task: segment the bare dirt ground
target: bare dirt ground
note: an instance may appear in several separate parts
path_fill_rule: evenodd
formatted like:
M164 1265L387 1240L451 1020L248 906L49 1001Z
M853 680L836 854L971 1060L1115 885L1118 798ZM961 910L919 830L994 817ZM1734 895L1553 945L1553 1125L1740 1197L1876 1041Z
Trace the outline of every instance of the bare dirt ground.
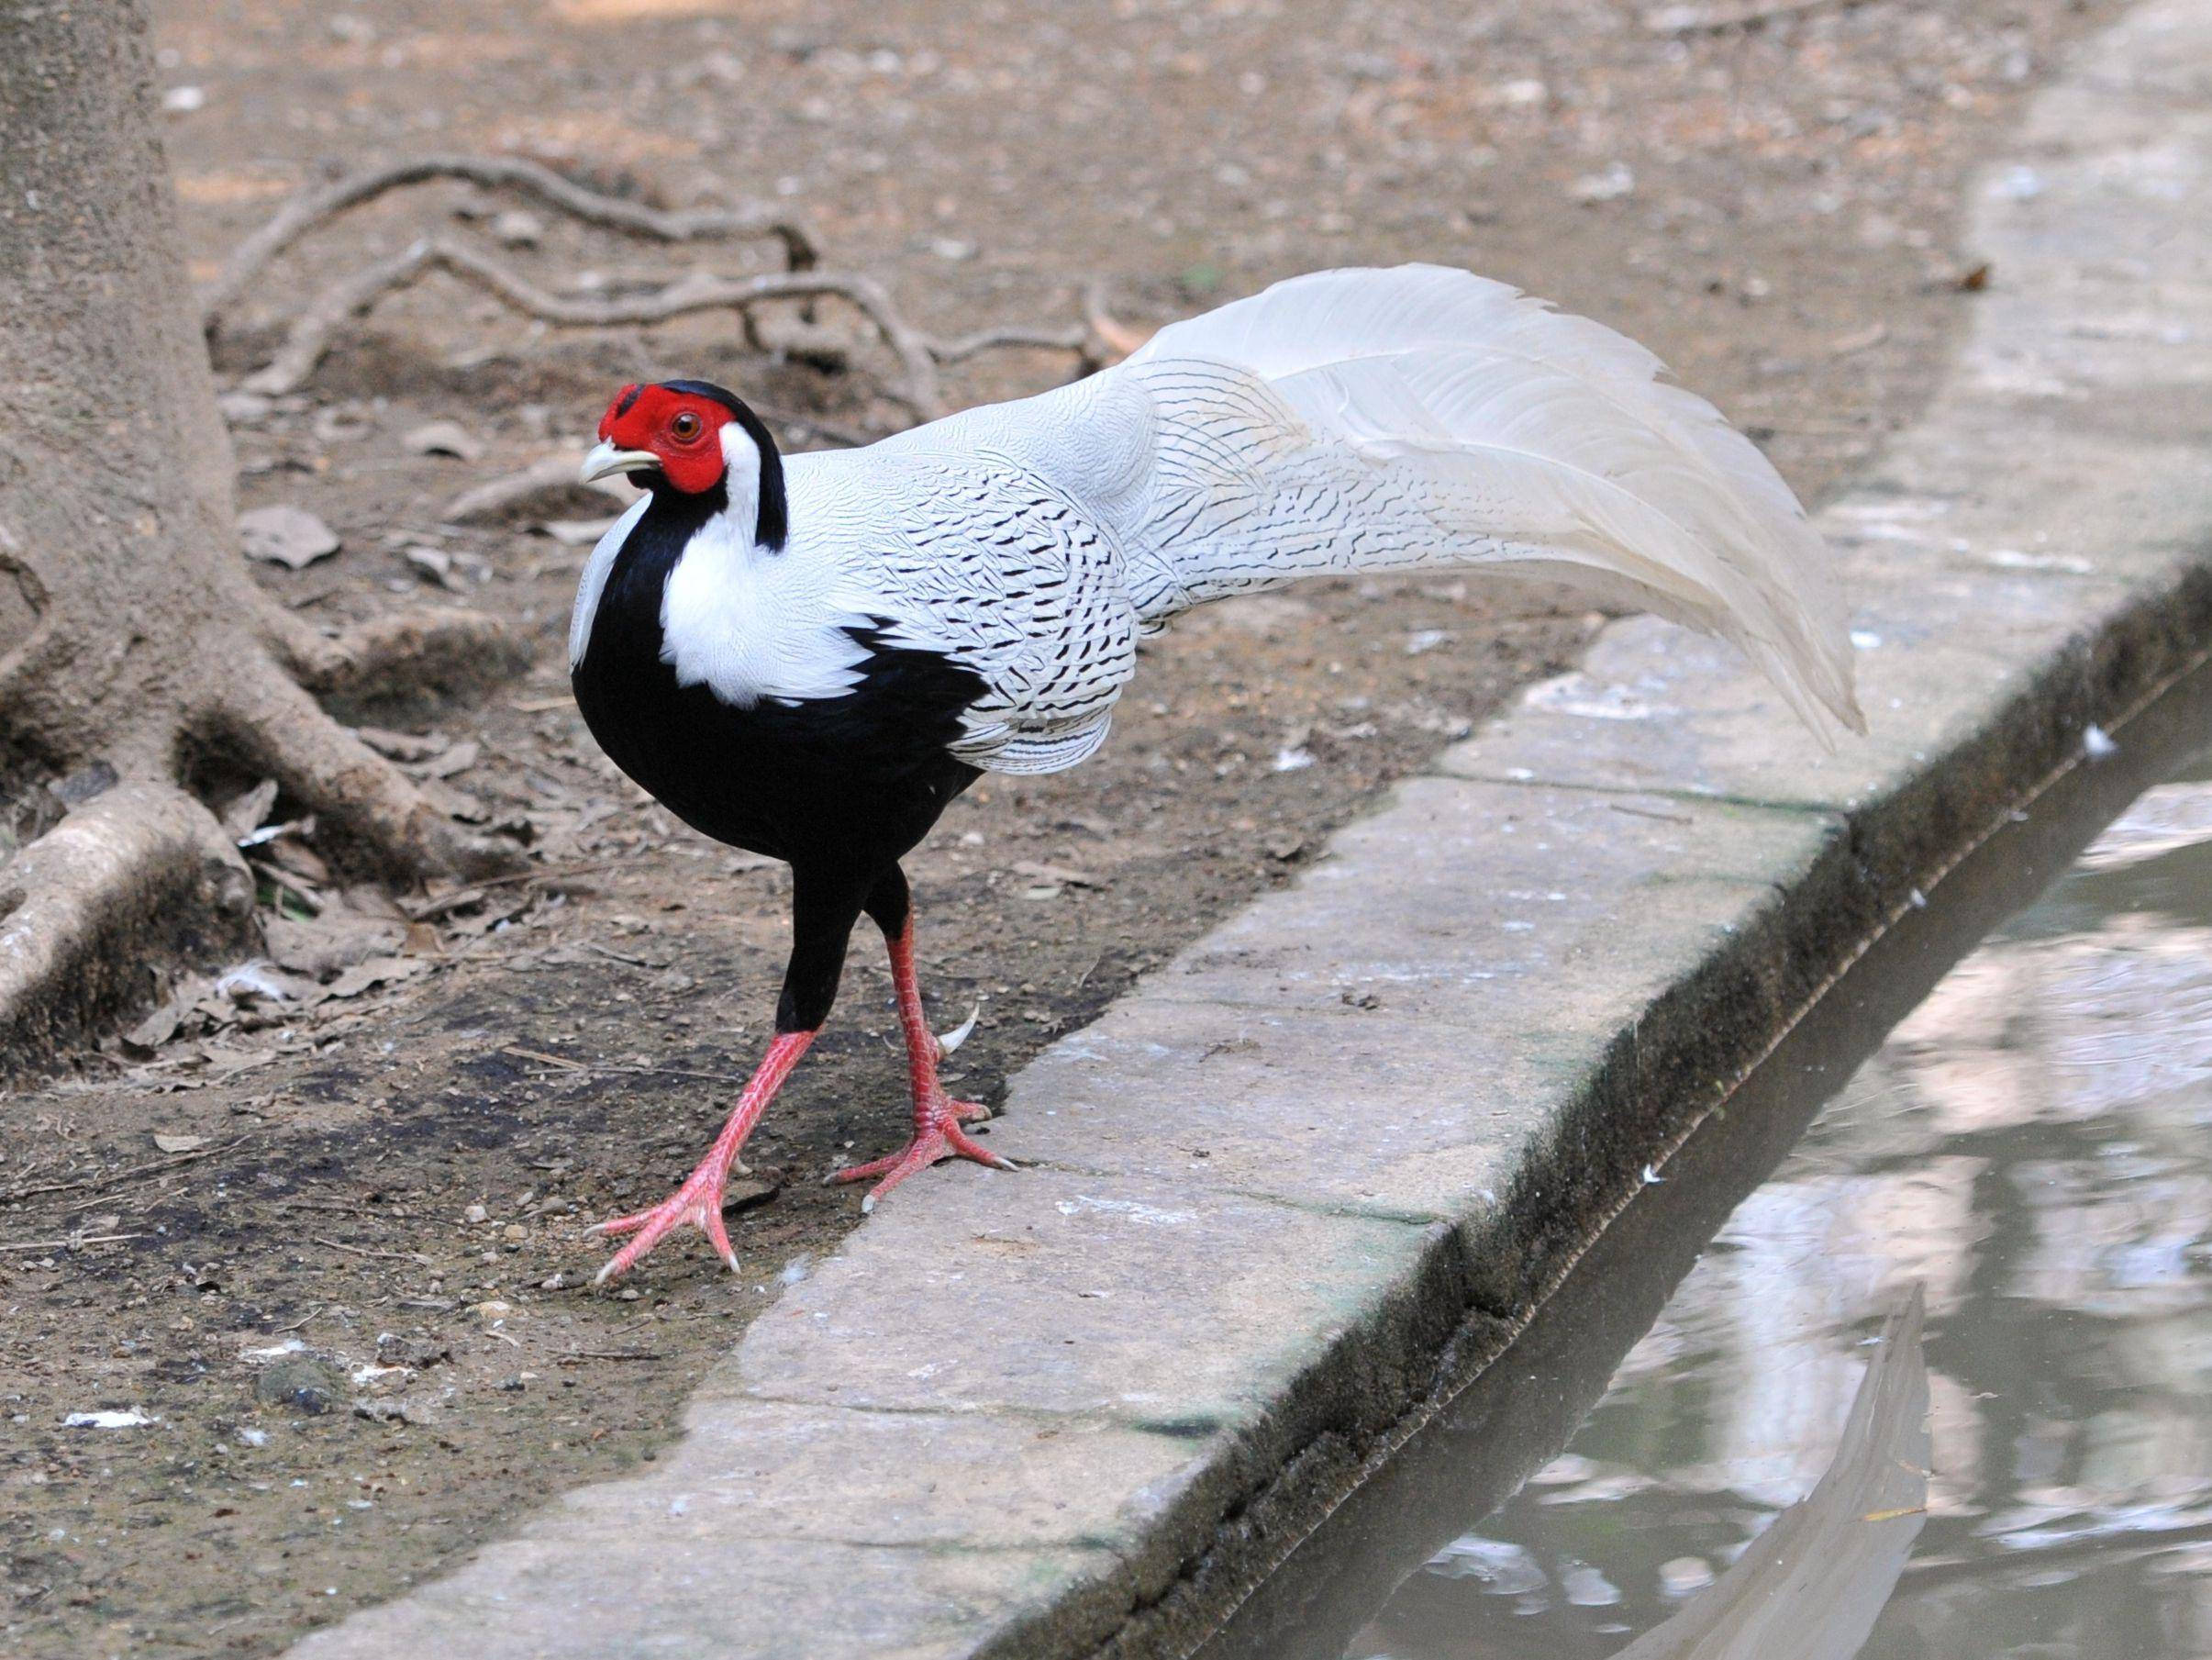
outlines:
M436 280L379 307L294 399L234 404L246 505L306 507L342 538L338 554L265 579L288 606L331 623L429 598L496 609L532 634L538 666L474 708L370 711L384 743L453 792L455 807L528 841L531 879L394 904L344 886L295 834L259 846L283 1002L246 986L149 986L150 1022L56 1080L0 1094L0 1531L6 1567L0 1647L32 1655L261 1654L447 1564L554 1490L653 1457L693 1382L776 1291L857 1221L857 1196L818 1179L902 1138L903 1075L879 950L859 937L839 1017L752 1144L753 1197L732 1219L742 1281L680 1236L616 1294L590 1292L590 1220L661 1197L700 1153L767 1031L786 930L782 870L700 842L608 772L568 703L560 642L582 548L543 533L544 520L605 510L580 500L467 529L443 514L455 493L554 451L576 451L620 381L694 373L757 395L801 444L896 423L866 349L842 372L745 354L727 317L606 334L546 330ZM1766 26L1673 30L1628 4L924 4L401 0L350 7L175 0L160 9L172 156L201 278L285 195L326 168L433 150L518 152L673 207L783 200L819 232L828 264L873 273L928 328L1068 322L1095 275L1125 321L1150 324L1315 266L1433 258L1517 282L1644 339L1765 443L1802 494L1817 497L1912 413L1984 274L1954 237L1963 177L2067 41L2113 8L2051 0L1827 6ZM1527 680L1570 661L1590 618L1541 595L1437 580L1318 585L1193 617L1156 648L1106 754L1071 775L974 789L913 862L929 985L945 1025L984 1000L962 1088L989 1099L1006 1074L1224 910L1308 859L1327 829ZM550 286L592 295L765 258L766 249L628 243L553 219L490 220L469 189L442 185L368 209L270 269L217 351L228 377L256 367L309 293L428 228L476 239ZM961 400L1050 384L1066 361L1029 352L984 360L951 378ZM458 422L474 459L416 453L406 436L432 419ZM111 1429L66 1423L99 1411L151 1420Z

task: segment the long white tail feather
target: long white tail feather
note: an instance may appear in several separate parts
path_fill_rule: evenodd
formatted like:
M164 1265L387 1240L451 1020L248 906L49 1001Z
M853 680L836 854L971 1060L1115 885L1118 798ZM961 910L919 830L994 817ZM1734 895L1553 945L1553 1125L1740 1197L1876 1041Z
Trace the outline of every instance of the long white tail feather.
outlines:
M1324 573L1479 564L1568 581L1600 598L1654 612L1737 643L1825 741L1832 720L1861 732L1844 607L1823 541L1767 459L1702 398L1664 380L1658 359L1624 336L1462 271L1421 266L1317 273L1162 330L1110 376L1140 384L1152 404L1152 468L1120 518L1138 616L1150 625L1195 603Z

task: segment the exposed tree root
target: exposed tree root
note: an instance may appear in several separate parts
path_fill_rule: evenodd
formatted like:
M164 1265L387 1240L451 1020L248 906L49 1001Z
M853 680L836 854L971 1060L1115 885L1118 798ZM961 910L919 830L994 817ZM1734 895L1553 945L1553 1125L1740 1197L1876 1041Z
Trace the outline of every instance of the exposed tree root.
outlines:
M560 489L585 489L606 497L617 511L630 499L630 493L603 484L579 485L578 457L571 451L543 457L518 471L498 476L458 494L445 505L439 515L443 521L461 524L493 522L530 505L546 492Z
M201 639L210 661L224 667L203 683L136 698L130 710L94 705L78 726L37 719L72 707L66 698L41 706L22 659L0 660L0 726L24 752L69 767L92 756L117 783L0 863L0 1075L43 1061L77 1031L143 997L152 985L134 964L166 958L242 953L254 942L254 884L228 833L191 790L230 777L273 778L297 808L316 814L318 842L346 866L409 882L440 875L483 875L514 867L517 850L453 823L412 779L333 719L312 695L363 699L428 683L442 690L495 676L520 658L518 644L497 621L468 613L420 613L380 620L332 641L263 599L239 571L234 602L248 620ZM85 663L61 663L81 680Z
M201 315L190 293L157 138L151 49L136 0L16 10L0 28L0 106L39 145L0 144L0 765L11 785L51 777L60 822L40 806L18 822L46 829L0 864L0 1068L51 1049L63 1034L152 989L139 964L155 956L238 952L253 935L253 883L210 808L273 779L295 807L312 812L339 866L410 879L518 863L517 854L448 820L425 790L323 710L314 694L358 697L417 683L480 679L516 656L515 644L492 622L461 615L399 618L327 641L261 593L239 554L233 452L217 407ZM458 176L533 191L585 217L649 236L787 232L762 216L664 216L582 191L531 165L438 160L350 181L295 203L233 262L238 284L321 219L415 177Z
M829 298L839 299L860 312L900 362L901 381L892 390L922 419L943 413L939 365L999 347L1038 349L1075 353L1086 367L1106 360L1089 326L1053 329L998 329L943 341L917 328L899 311L881 284L863 275L806 270L732 278L695 272L653 293L609 299L582 299L550 294L465 243L431 236L330 286L308 304L269 363L241 382L244 390L269 396L287 396L306 384L344 323L369 311L385 295L406 289L433 271L445 271L533 318L567 328L637 327L703 311L730 310L743 317L765 302Z
M316 228L391 191L431 180L461 179L489 188L517 190L584 221L630 235L665 242L766 237L781 240L790 271L811 268L818 258L813 238L798 221L759 205L734 211L665 212L586 188L540 164L519 158L432 155L355 173L295 196L261 229L237 247L203 305L210 332L271 261Z
M254 886L246 866L216 819L191 796L172 786L135 780L119 785L72 812L55 828L0 868L0 1054L8 1069L41 1058L79 1029L150 990L139 964L155 956L236 951L251 939Z
M323 635L291 613L271 609L266 639L294 680L340 712L357 711L372 704L418 707L481 691L519 672L528 663L528 652L501 619L465 609L420 609L372 619L333 637Z
M345 324L434 272L448 273L533 319L566 328L636 328L712 309L738 316L750 345L844 366L851 341L821 324L811 303L798 315L763 316L771 303L836 299L858 311L901 365L894 394L924 421L945 412L939 368L997 349L1069 352L1084 373L1128 354L1147 337L1107 316L1095 284L1086 292L1084 322L1059 329L1000 327L944 340L916 327L880 284L863 274L821 273L813 239L797 224L758 206L735 213L666 213L587 189L535 162L511 158L432 156L358 173L297 196L238 249L206 301L209 330L272 259L313 229L391 190L441 177L518 189L591 223L667 241L751 235L775 235L786 247L787 270L740 278L694 271L660 288L615 298L586 298L549 292L465 241L431 234L325 288L298 314L272 361L239 383L242 390L266 396L285 396L304 387ZM489 497L472 510L497 512L497 502Z
M413 781L330 719L307 692L286 678L271 675L213 713L209 734L225 752L240 760L257 775L275 778L288 795L317 815L319 835L353 862L410 881L450 871L477 876L512 867L514 851L471 834L447 818Z

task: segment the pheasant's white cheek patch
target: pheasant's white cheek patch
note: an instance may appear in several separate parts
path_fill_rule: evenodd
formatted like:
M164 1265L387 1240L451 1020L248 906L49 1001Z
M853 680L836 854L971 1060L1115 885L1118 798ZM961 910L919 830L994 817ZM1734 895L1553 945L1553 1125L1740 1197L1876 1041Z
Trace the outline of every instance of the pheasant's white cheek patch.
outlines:
M758 523L761 460L758 445L739 422L731 419L720 429L719 443L725 463L724 486L728 501L728 516L734 523L749 527Z

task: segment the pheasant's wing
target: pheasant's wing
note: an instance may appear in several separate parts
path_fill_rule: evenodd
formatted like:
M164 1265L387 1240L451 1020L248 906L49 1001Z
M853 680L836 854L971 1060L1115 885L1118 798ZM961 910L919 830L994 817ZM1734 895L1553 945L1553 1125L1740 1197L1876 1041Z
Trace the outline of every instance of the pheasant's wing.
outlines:
M1044 773L1074 765L1106 740L1112 705L1134 672L1138 625L1114 547L1104 529L1062 490L1005 453L961 448L884 456L877 485L899 507L885 518L877 553L851 573L858 588L842 603L872 617L880 645L930 652L970 673L982 690L961 715L962 731L950 751L977 766L1006 773Z
M874 447L886 460L936 464L974 494L973 506L919 545L961 571L966 602L944 649L971 652L994 695L977 708L979 764L1046 770L1079 760L1103 737L1105 714L1131 669L1134 638L1193 604L1322 574L1476 564L1560 579L1728 639L1742 649L1824 740L1834 723L1864 730L1851 690L1851 642L1827 548L1773 466L1706 401L1664 381L1658 359L1626 337L1459 270L1414 266L1316 273L1166 329L1119 367L1039 397L972 410ZM1036 572L1065 573L1039 604Z

